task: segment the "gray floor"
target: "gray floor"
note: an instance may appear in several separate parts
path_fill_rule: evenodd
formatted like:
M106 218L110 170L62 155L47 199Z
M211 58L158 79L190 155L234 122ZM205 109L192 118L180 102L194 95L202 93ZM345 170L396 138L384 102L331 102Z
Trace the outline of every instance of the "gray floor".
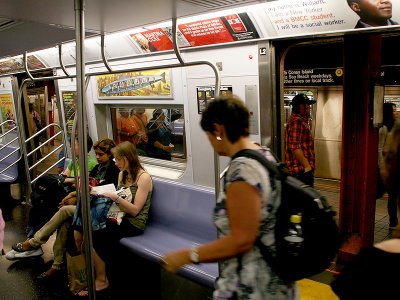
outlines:
M374 239L375 243L378 242L395 237L399 232L393 230L389 230L389 218L387 212L387 193L380 199L376 200L375 227L374 235ZM340 182L336 180L332 180L316 179L315 188L323 194L328 200L336 212L339 212Z

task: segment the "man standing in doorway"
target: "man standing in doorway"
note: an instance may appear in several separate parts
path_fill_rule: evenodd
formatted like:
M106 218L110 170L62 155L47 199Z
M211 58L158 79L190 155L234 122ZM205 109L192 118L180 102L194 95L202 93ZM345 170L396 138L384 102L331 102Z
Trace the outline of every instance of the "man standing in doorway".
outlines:
M398 25L398 23L392 20L392 4L391 0L347 0L349 6L355 13L359 15L360 19L356 24L355 28L364 28L382 26Z
M304 94L298 94L291 100L292 113L287 123L285 133L285 160L290 174L307 184L313 187L314 183L315 155L314 150L313 139L311 133L309 121L310 121L310 115L311 105L315 103L315 101L310 99Z

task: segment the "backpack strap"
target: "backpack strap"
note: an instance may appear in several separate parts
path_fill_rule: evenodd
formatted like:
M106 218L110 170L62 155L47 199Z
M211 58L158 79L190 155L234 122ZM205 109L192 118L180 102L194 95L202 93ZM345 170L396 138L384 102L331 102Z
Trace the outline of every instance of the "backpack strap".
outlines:
M232 160L238 157L247 157L255 160L262 164L268 171L270 173L275 176L280 180L288 175L285 164L280 162L279 161L273 152L270 151L271 154L277 162L277 163L270 162L264 155L257 150L251 149L245 149L238 151L232 158Z

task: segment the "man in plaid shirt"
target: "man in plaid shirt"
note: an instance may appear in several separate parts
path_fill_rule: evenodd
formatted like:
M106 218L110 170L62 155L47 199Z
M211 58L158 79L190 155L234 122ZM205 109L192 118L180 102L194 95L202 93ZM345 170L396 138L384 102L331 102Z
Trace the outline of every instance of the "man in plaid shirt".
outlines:
M287 123L285 133L285 159L289 172L300 180L313 187L314 183L315 155L314 150L313 139L311 134L309 122L310 114L310 106L316 102L310 99L304 94L298 94L293 98L291 103L292 109L292 113Z

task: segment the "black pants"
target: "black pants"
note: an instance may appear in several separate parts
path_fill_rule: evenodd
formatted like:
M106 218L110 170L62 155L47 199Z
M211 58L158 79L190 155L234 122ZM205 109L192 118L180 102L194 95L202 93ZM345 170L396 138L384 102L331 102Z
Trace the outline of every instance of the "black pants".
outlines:
M390 226L394 226L398 225L397 207L398 195L397 193L389 192L388 193L388 198L387 207L389 218L389 224Z
M292 175L295 177L306 184L312 187L314 186L314 172L312 169L311 171L305 172L303 171L297 174Z

